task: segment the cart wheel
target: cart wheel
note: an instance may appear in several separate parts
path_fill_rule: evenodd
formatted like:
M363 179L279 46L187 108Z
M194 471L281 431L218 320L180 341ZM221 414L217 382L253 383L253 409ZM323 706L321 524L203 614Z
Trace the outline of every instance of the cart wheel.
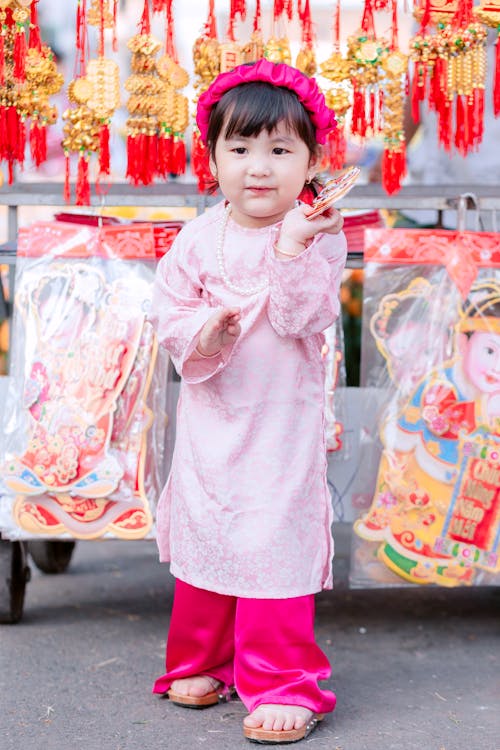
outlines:
M27 564L27 555L25 543L17 541L12 542L0 538L0 624L13 624L20 621L23 611L26 583L30 580L30 569Z
M75 541L49 541L37 540L28 542L29 552L37 568L43 572L49 574L56 574L64 572L67 568L70 562L75 545Z

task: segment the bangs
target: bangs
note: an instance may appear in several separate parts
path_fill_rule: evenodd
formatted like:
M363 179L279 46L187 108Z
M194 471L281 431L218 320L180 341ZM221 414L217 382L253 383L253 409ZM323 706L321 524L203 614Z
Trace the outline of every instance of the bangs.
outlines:
M257 136L265 129L270 134L280 123L284 123L289 130L296 133L307 146L312 155L316 148L315 130L307 113L295 93L288 89L271 85L265 82L257 81L238 86L226 92L213 108L210 118L207 139L212 156L219 136L229 139L234 136L250 137Z

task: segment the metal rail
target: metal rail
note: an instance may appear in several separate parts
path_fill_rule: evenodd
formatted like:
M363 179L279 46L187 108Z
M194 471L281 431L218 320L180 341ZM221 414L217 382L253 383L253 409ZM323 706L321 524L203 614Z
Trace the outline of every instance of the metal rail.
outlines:
M472 193L470 185L435 185L431 186L415 185L404 186L396 195L388 196L379 184L356 185L336 206L347 209L432 210L466 210L472 208L478 211L500 211L500 186L492 185L474 186ZM104 208L129 206L140 207L194 207L198 214L220 199L220 195L208 196L198 193L196 183L173 180L169 182L145 187L134 187L126 183L114 183L100 195L92 195L89 209L97 212ZM62 183L19 182L0 188L0 204L7 206L8 243L0 249L0 262L12 263L18 231L18 207L23 206L47 206L75 208L64 203Z

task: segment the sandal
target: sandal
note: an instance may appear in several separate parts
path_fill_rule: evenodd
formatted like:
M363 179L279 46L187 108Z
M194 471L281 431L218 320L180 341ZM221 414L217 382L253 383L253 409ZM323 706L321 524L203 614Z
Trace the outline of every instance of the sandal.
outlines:
M176 705L184 707L197 709L210 707L222 702L229 701L234 693L234 688L225 686L217 680L207 675L202 675L208 678L214 689L202 696L195 696L179 694L170 689L167 692L168 699Z
M261 727L252 728L244 725L244 736L251 742L262 744L282 744L297 742L308 737L320 721L324 718L324 714L314 714L308 722L302 727L298 729L284 730L266 730Z

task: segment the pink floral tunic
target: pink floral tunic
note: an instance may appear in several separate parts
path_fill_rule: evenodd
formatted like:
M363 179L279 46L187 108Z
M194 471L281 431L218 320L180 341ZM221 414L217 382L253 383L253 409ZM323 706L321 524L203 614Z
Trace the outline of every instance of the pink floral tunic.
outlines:
M216 242L224 211L223 201L186 225L158 266L151 314L161 344L167 348L182 379L178 408L176 442L170 475L159 502L157 513L157 536L161 561L171 561L171 574L197 587L228 595L256 598L289 598L313 593L332 586L331 565L333 552L331 499L326 481L326 455L323 420L324 374L321 356L322 331L334 321L339 311L338 291L346 256L345 235L319 235L301 255L291 260L276 259L273 249L280 225L254 229L242 228L229 218L224 243L224 259L228 278L239 287L257 287L260 281L268 277L268 289L248 297L229 290L221 277L216 254ZM189 361L202 327L218 308L240 306L242 335L216 357Z

